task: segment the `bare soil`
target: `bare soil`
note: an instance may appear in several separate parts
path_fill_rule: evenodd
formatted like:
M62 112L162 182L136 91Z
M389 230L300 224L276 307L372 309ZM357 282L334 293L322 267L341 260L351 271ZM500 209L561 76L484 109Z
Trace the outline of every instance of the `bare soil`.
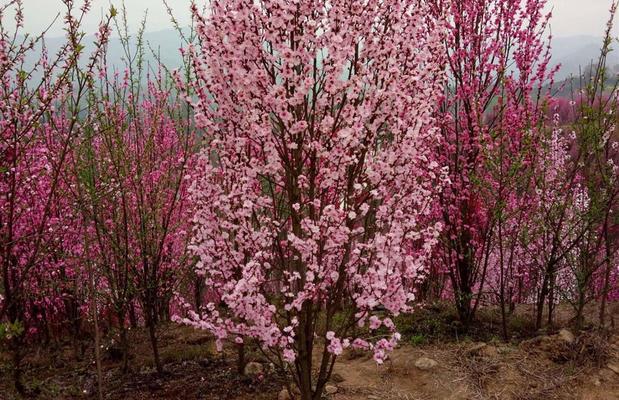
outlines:
M566 399L591 400L619 400L619 329L601 332L590 329L576 334L574 343L567 343L557 334L558 328L548 332L514 331L512 339L506 344L496 336L486 320L477 334L470 336L458 334L454 337L409 335L384 365L378 366L368 354L346 353L339 359L331 384L337 387L337 393L330 396L331 400L450 400L471 399L540 400ZM175 325L168 325L160 330L162 360L165 365L165 373L160 376L154 372L147 335L141 330L132 331L130 372L124 376L120 371L120 361L114 358L112 346L108 340L103 349L104 398L114 400L163 399L237 400L259 400L276 399L284 383L284 379L271 370L259 353L248 353L249 361L263 362L265 369L264 375L252 378L240 376L236 369L236 355L230 350L220 354L215 351L211 339L206 333ZM87 348L83 359L77 360L73 343L58 343L45 347L29 348L24 379L30 390L28 398L47 399L96 399L96 377L91 348ZM11 386L9 356L0 352L0 400L18 399ZM423 324L451 331L449 321L429 321L427 315L412 330L424 331ZM437 361L437 366L429 370L421 370L414 365L419 357L427 357ZM619 321L619 311L614 318Z
M332 397L337 400L388 399L416 400L445 399L455 400L474 399L536 400L556 399L619 400L619 375L604 366L586 365L579 366L575 363L554 361L548 357L552 354L534 347L497 344L485 346L494 350L474 355L467 351L475 347L476 343L450 343L441 345L431 345L415 347L405 346L394 351L389 362L379 367L370 359L342 360L335 371L344 379L339 385L341 392ZM423 371L415 367L414 361L423 356L438 360L438 367L428 371ZM619 340L615 335L614 355L608 362L619 363Z

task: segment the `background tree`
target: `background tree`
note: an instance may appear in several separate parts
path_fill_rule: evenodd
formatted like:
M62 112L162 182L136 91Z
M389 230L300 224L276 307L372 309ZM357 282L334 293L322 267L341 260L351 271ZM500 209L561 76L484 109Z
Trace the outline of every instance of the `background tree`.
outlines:
M72 141L80 128L78 118L80 101L86 88L85 79L72 80L84 47L82 43L84 34L80 32L81 22L91 3L86 1L79 10L73 10L73 1L64 1L67 10L64 16L66 42L54 57L49 59L43 45L42 55L33 66L27 66L26 57L41 45L42 35L34 38L20 34L23 27L23 11L21 1L10 1L0 7L0 20L4 19L9 10L15 11L16 31L8 32L5 24L0 24L0 166L0 266L2 273L3 298L0 305L0 319L7 320L2 326L13 354L13 376L16 389L22 394L26 391L21 382L21 360L26 334L32 333L50 313L42 311L47 307L56 307L58 298L49 299L50 279L61 268L65 260L58 260L50 249L58 248L56 232L61 232L68 221L62 221L67 203L59 199L63 186L62 173L69 155ZM101 37L90 60L83 68L83 74L92 69L94 62L100 55L100 49L107 38Z
M540 108L540 90L551 74L548 68L549 55L545 42L545 31L549 16L544 14L545 0L514 1L510 0L476 0L466 1L432 0L433 13L446 21L449 33L445 45L448 79L439 115L443 142L437 147L438 163L449 168L449 183L441 195L437 213L441 215L444 226L436 261L448 277L456 307L461 321L466 326L471 322L480 303L488 277L492 252L497 240L505 239L505 235L496 233L506 221L508 200L513 205L517 203L516 196L526 184L527 152L539 120ZM499 278L498 297L505 300L505 274L507 257L496 257ZM503 242L499 248L507 246Z
M169 303L184 274L188 260L186 252L190 229L190 206L188 202L188 176L193 156L193 131L186 131L183 124L188 120L178 117L182 111L179 101L170 101L175 95L169 82L165 81L161 73L155 80L147 76L146 92L141 94L141 75L126 69L123 78L114 78L104 83L91 98L92 128L76 147L78 156L74 171L80 183L76 193L86 222L89 237L85 239L92 243L91 252L104 279L99 288L115 311L123 350L124 369L127 370L128 352L127 323L136 301L140 304L141 317L148 328L156 367L159 373L164 371L159 355L156 329L159 321L169 319ZM102 67L101 76L107 76L107 71Z

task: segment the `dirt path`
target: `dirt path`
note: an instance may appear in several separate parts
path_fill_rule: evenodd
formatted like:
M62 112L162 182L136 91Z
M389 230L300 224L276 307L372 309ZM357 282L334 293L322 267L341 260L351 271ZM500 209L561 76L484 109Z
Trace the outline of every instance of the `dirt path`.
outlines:
M453 400L470 398L471 393L466 386L462 384L462 378L455 369L445 365L440 361L448 358L449 349L440 350L436 348L419 349L406 346L394 351L389 361L382 366L377 366L373 360L366 357L362 359L348 360L343 360L336 366L336 372L345 380L340 384L343 393L333 397L338 400L377 399L448 399ZM421 357L429 357L438 361L440 366L428 371L423 371L414 366L414 362Z

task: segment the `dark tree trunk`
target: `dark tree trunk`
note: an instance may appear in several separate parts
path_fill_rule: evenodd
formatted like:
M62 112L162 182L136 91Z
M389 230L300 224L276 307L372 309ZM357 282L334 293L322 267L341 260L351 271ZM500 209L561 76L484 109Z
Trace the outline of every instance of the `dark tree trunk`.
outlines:
M136 302L132 301L128 304L130 304L129 309L129 319L130 325L132 329L136 329L138 327L137 316L135 308L135 303Z
M610 290L610 280L612 269L613 269L611 261L611 242L609 233L608 222L608 218L605 220L603 232L605 243L605 259L606 267L604 277L604 283L602 293L602 297L600 305L599 318L599 324L602 328L605 324L605 320L607 297Z
M244 371L246 363L245 352L245 345L242 343L237 345L237 373L240 375L244 375Z
M158 345L158 341L156 333L156 324L152 321L148 324L149 334L155 364L158 374L163 374L163 368L160 357L159 352Z
M16 300L18 297L14 291L13 293L12 301L8 304L7 309L8 320L14 328L21 327L20 332L14 332L11 339L9 341L9 348L12 354L12 373L13 383L16 390L21 396L26 396L26 389L22 382L22 367L24 336L25 328L23 324L24 319L22 310L19 306Z
M125 318L124 311L118 314L119 321L120 337L120 343L122 355L122 365L121 369L123 374L128 373L129 369L129 346L127 330L125 326Z

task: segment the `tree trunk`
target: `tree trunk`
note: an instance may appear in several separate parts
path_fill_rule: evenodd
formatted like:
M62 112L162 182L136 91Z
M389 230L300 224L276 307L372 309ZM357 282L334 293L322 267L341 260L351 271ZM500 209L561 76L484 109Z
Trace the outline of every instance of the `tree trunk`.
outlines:
M458 314L460 321L465 329L468 329L473 319L471 301L472 303L472 290L468 287L461 288L456 294L456 306Z
M158 374L163 374L163 368L160 357L159 353L158 342L156 332L157 323L156 314L157 312L154 299L156 298L149 289L144 300L143 306L145 314L146 323L148 327L149 337L153 354L154 361L156 369Z
M296 362L297 383L300 391L301 400L314 400L312 388L312 363L313 337L314 333L312 329L311 313L310 306L306 303L303 307L299 319L301 325L297 336L298 356Z
M26 396L26 389L22 382L22 353L23 335L16 335L11 339L13 370L13 380L14 386L17 392L22 396Z
M538 330L542 327L543 315L544 306L547 292L546 283L545 278L544 280L542 288L542 289L537 300L536 313L536 319L535 328Z
M554 290L550 290L548 298L548 307L547 326L551 329L553 325L554 305Z
M20 295L19 295L16 290L12 293L12 297L8 299L7 310L8 321L12 324L13 330L12 336L9 342L9 348L12 354L12 374L14 386L17 392L22 396L26 396L26 389L22 382L22 354L25 331L25 327L23 324L23 312L19 304ZM17 328L20 332L16 332Z
M577 330L581 330L584 324L584 318L583 314L585 303L585 297L583 293L579 294L578 304L575 317L574 319L575 323L575 326Z
M196 310L200 310L202 308L202 304L204 287L204 278L198 276L195 280L194 285L194 300L196 308Z
M555 304L555 282L556 278L554 274L553 274L550 279L548 298L548 316L547 323L549 327L553 327L553 320Z
M549 288L551 277L553 273L552 269L554 268L551 262L546 266L546 270L543 277L542 286L537 303L536 320L535 328L539 330L542 326L544 305L549 292Z
M149 335L151 343L154 359L155 364L158 374L163 374L163 367L160 358L158 346L158 342L156 332L156 324L151 321L149 324Z
M132 329L136 329L138 327L136 310L135 309L135 303L134 301L130 301L129 312L129 319L130 325Z
M473 319L473 313L472 302L473 294L472 289L469 283L470 269L471 271L470 264L466 257L463 259L458 261L456 265L458 277L457 281L452 280L454 288L454 292L456 307L460 321L466 330L468 328Z
M239 375L244 375L244 371L246 363L245 356L245 344L241 343L237 345L237 356L238 354L237 363L237 371Z
M509 338L508 334L507 321L507 315L506 311L505 302L501 301L501 309L502 329L502 333L504 342L507 342Z
M604 276L604 284L603 288L599 314L599 324L602 328L605 324L605 320L606 308L607 297L610 290L610 278L612 269L613 269L611 261L611 249L610 236L608 230L608 222L606 219L604 226L603 232L605 243L605 258L606 268Z
M128 341L127 330L125 326L124 318L124 314L120 315L119 316L120 341L122 356L122 373L125 374L129 371L129 345Z
M92 315L94 323L95 335L95 357L97 376L97 386L98 400L102 400L103 398L102 373L100 347L101 349L101 340L99 328L99 322L96 297L95 292L94 278L92 271L89 271L90 279L89 278L90 294L90 307L92 311Z

